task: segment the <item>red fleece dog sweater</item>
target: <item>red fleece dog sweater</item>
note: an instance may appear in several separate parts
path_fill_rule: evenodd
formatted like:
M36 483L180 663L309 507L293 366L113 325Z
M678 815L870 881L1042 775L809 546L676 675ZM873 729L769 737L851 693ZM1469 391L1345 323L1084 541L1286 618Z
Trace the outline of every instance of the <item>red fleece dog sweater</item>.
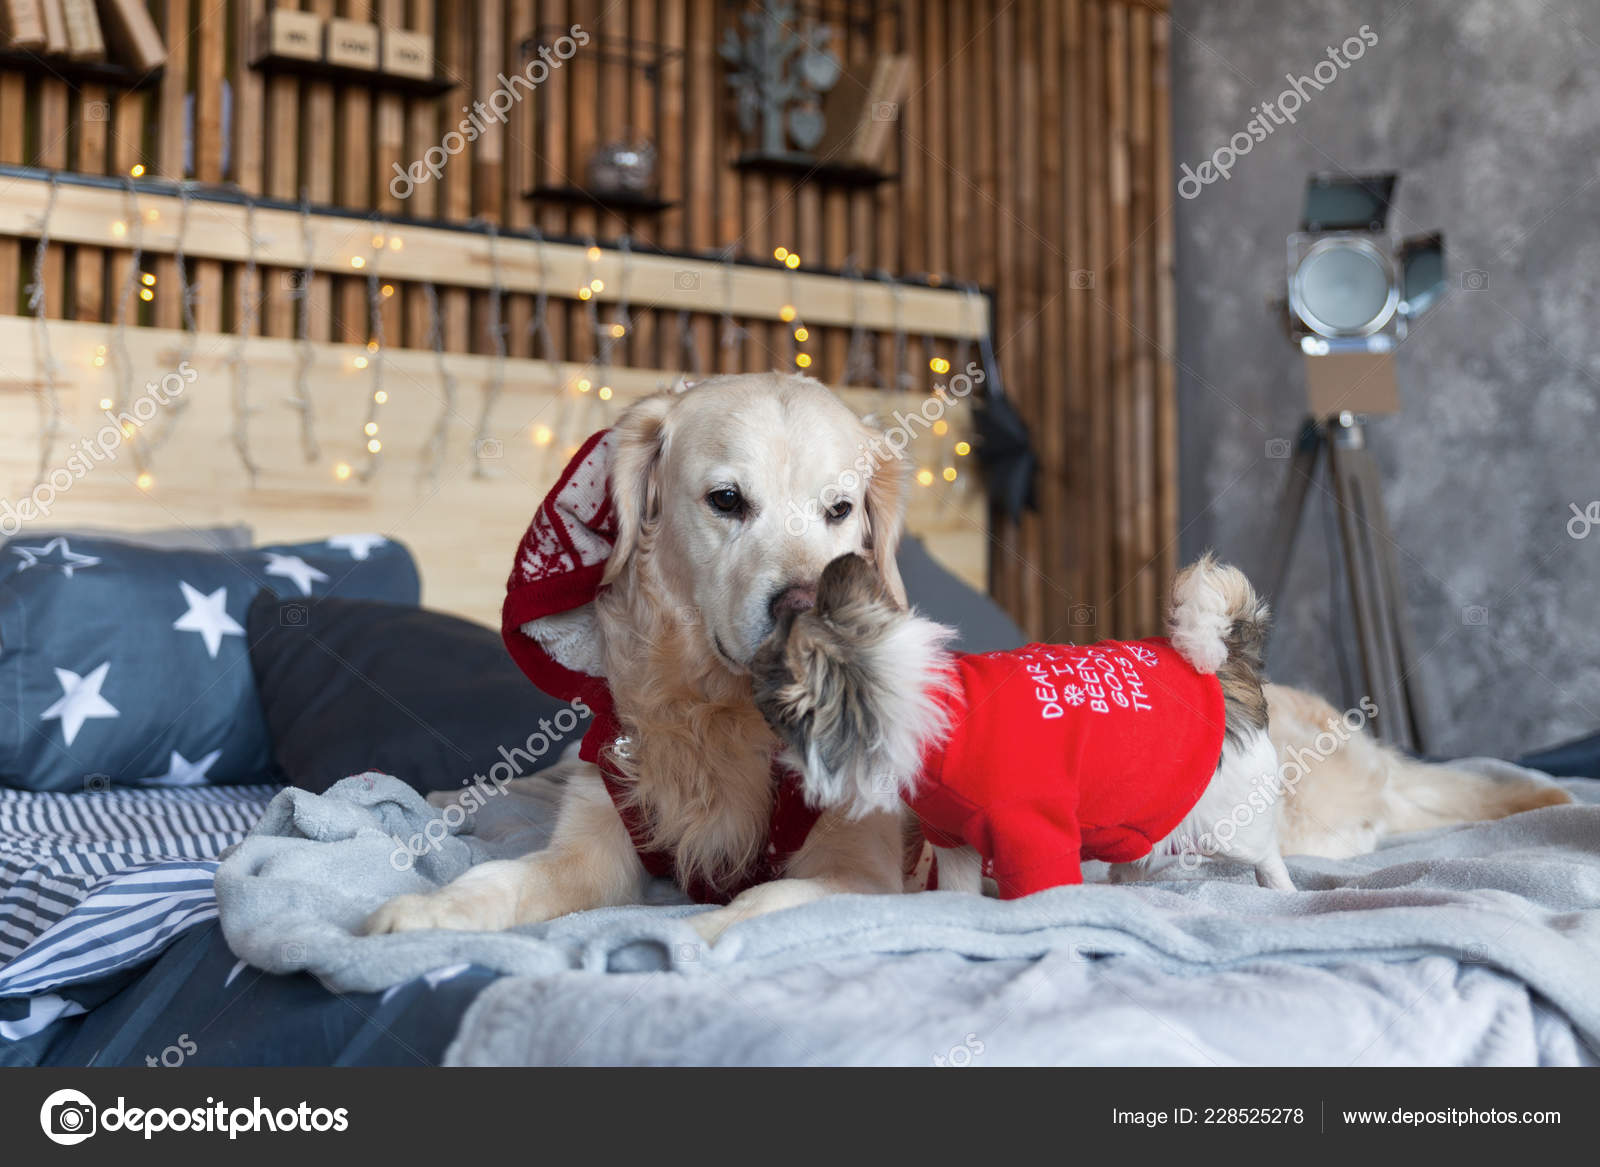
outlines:
M1033 644L1019 650L957 657L953 668L956 684L947 696L954 728L949 740L926 755L922 776L909 803L936 846L970 845L983 856L1004 898L1016 898L1058 885L1082 882L1080 859L1126 862L1142 858L1177 826L1199 800L1218 766L1225 730L1223 697L1217 677L1196 672L1164 638L1131 642L1106 641L1083 647Z

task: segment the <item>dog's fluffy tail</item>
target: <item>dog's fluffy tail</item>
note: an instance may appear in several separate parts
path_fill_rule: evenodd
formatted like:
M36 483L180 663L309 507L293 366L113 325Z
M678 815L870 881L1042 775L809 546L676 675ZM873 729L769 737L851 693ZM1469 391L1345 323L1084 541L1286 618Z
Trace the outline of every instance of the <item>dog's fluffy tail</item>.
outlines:
M1231 661L1258 675L1262 667L1264 647L1270 612L1267 604L1258 597L1243 571L1221 563L1209 552L1179 574L1174 584L1167 628L1174 647L1198 672L1215 674Z

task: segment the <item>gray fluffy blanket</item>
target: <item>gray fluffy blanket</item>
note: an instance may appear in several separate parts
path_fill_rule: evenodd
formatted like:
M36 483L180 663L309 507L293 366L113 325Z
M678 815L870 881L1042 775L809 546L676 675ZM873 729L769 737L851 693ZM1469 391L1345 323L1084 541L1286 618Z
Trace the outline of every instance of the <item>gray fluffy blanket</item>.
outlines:
M431 932L361 937L354 930L388 896L439 886L480 860L518 855L542 844L550 818L549 793L539 778L514 783L452 829L427 802L394 778L372 774L346 779L322 796L286 789L223 863L216 880L222 927L237 955L268 972L310 971L335 990L379 990L445 966L472 963L509 974L478 997L446 1057L453 1064L1020 1064L1105 1063L1568 1064L1593 1062L1600 1047L1600 793L1581 780L1567 784L1585 804L1534 811L1505 821L1407 836L1356 860L1290 859L1296 895L1260 890L1246 868L1207 864L1206 877L1119 886L1091 883L1008 903L946 893L890 897L841 897L739 924L708 949L683 919L697 909L661 886L648 906L600 910L499 934ZM1502 762L1472 761L1481 771L1517 772Z

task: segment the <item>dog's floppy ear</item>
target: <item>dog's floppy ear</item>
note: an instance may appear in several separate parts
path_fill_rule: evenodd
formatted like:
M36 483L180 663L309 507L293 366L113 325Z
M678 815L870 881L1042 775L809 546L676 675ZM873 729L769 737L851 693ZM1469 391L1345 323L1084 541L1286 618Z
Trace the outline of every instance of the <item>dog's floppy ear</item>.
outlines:
M868 552L884 583L897 605L904 608L907 603L906 591L897 566L897 548L903 533L909 468L902 458L892 457L881 461L872 469L866 483L865 494Z
M624 412L613 427L615 442L610 471L610 491L617 524L617 536L603 576L602 584L609 584L622 572L659 517L659 466L667 438L667 417L675 398L670 391L641 399Z

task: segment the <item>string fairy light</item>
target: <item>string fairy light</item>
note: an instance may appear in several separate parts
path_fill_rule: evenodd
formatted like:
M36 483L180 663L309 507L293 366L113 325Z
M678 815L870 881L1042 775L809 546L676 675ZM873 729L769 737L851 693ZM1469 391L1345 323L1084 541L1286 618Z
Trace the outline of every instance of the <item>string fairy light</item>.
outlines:
M687 370L697 375L705 373L704 360L696 331L692 324L691 315L688 310L680 310L677 314L676 325L680 349L684 359L682 363Z
M35 253L31 283L27 287L27 305L34 315L36 328L35 358L40 418L40 450L35 479L36 484L45 480L62 423L58 385L59 367L53 354L46 315L46 258L58 189L56 173L51 172L46 204L40 223L40 235Z
M233 416L231 435L234 447L252 486L256 483L260 469L251 451L249 424L254 411L249 399L249 364L246 354L247 341L256 328L261 297L257 285L257 252L261 242L256 233L256 208L253 200L246 200L246 232L248 247L241 299L243 310L238 336L231 359Z
M864 276L857 266L853 257L848 257L842 273L850 285L852 308L852 327L842 379L846 385L876 385L878 381L874 346L863 324L862 294L864 287Z
M139 213L138 193L131 176L123 179L126 205L123 234L129 235L127 224L132 224L129 264L118 298L115 327L112 336L114 374L113 411L119 415L129 411L133 394L134 370L127 342L128 317L134 310L134 299L141 286L143 216ZM147 475L148 468L137 428L125 423L122 428L137 477Z
M800 256L780 246L774 253L789 271L785 283L785 302L779 313L780 319L789 329L790 340L788 346L793 364L802 373L809 371L813 363L812 355L800 347L809 340L810 334L796 306L799 298L796 294L798 287L795 273L800 265Z
M487 330L494 348L490 379L483 398L474 438L474 477L487 476L485 460L488 455L492 412L503 391L507 353L506 326L503 320L503 288L498 246L498 225L490 220L486 225L491 281L489 293Z
M356 357L356 367L370 370L369 382L371 391L368 397L363 433L367 458L360 475L362 483L371 481L379 469L383 444L379 431L379 415L388 398L383 382L386 352L382 307L380 262L383 252L383 235L374 233L371 262L354 266L363 267L367 273L367 294L369 338L366 348L371 357Z
M308 464L320 460L320 446L316 431L315 408L311 390L310 376L315 357L315 351L310 334L311 291L314 277L315 246L308 191L303 188L299 214L304 263L297 273L296 285L291 294L296 303L296 367L294 392L286 401L298 414L300 441L303 458Z
M179 184L180 209L173 258L174 271L177 282L183 338L178 354L177 368L181 369L192 360L198 344L198 329L194 309L197 290L189 281L186 248L186 237L190 210L191 190L187 183ZM169 441L176 429L179 420L191 405L191 395L184 394L173 398L162 411L163 424L148 426L142 440L146 461L152 459L155 453ZM147 274L143 279L146 284L153 285L156 277Z
M723 305L720 322L720 346L725 352L734 349L746 339L748 332L733 315L736 244L728 244L721 252L723 295Z
M891 272L881 268L877 274L879 280L885 282L889 287L893 309L893 379L889 387L901 392L909 392L915 387L914 376L906 366L906 347L907 337L904 322L904 287Z
M429 318L428 343L434 354L442 391L441 408L426 442L419 472L422 478L436 480L442 468L447 449L449 424L456 414L457 400L457 383L448 366L445 356L442 319L436 286L430 282L423 287Z

